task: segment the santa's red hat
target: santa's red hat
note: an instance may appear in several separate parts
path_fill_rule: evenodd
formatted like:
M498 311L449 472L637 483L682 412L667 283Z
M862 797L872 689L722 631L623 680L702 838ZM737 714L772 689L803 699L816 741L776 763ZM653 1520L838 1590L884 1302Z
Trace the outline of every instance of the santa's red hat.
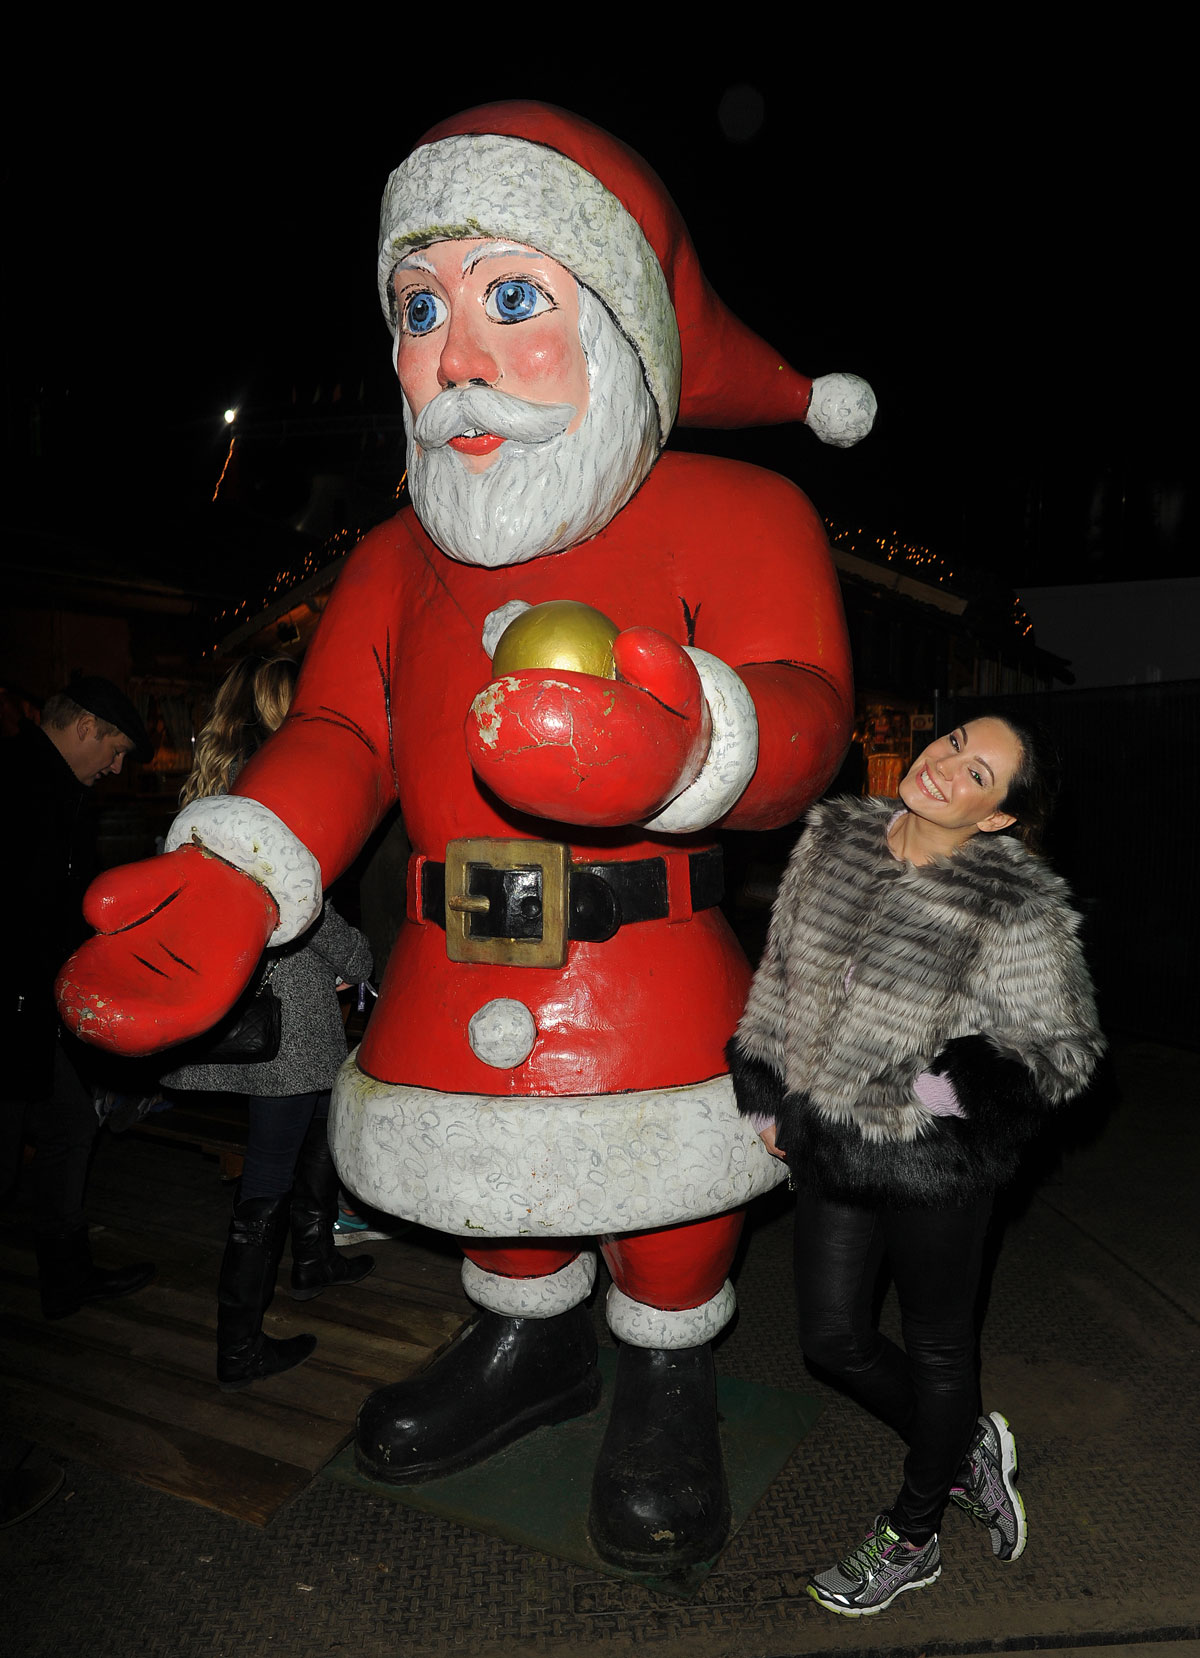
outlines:
M805 420L824 441L846 447L867 434L874 418L875 398L865 380L837 373L814 381L798 373L728 310L707 283L680 213L657 175L635 152L589 121L552 106L518 100L480 106L433 127L389 180L381 208L378 277L383 310L395 332L391 274L406 253L437 240L503 236L553 257L602 300L638 354L659 414L661 442L676 419L686 425L736 427Z

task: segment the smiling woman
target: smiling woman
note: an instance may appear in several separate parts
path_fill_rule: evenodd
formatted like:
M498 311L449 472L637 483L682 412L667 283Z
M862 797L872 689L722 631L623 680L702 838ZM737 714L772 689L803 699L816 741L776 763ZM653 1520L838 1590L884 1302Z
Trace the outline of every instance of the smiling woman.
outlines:
M991 833L1011 827L1016 819L1005 807L1010 789L1021 767L1025 750L1015 730L1001 719L986 717L954 730L925 748L900 783L899 796L907 811L899 815L888 836L894 855L918 863L928 862L932 856L949 855L978 832Z
M1002 1414L981 1415L974 1312L984 1237L995 1191L1012 1177L1022 1148L1051 1109L1085 1088L1103 1047L1066 885L1031 851L1053 793L1054 757L1032 731L1005 718L983 716L934 741L915 761L900 785L900 802L840 799L814 807L779 891L765 955L729 1053L741 1111L753 1118L771 1152L788 1160L797 1187L796 1275L804 1354L899 1434L907 1446L902 1488L856 1551L810 1580L807 1592L827 1609L848 1616L870 1615L941 1574L938 1526L950 1499L987 1527L997 1559L1016 1560L1027 1538L1014 1435ZM900 1297L905 1349L881 1336L871 1317L875 1278L886 1256Z

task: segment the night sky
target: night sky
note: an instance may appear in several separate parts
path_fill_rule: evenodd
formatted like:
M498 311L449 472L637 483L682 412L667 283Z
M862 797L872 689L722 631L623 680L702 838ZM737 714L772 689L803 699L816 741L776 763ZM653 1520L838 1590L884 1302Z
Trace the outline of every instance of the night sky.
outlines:
M593 41L602 68L544 68L539 52L462 70L446 62L453 36L470 34L465 13L444 15L436 48L406 49L417 22L406 13L388 38L236 43L232 35L143 73L117 67L79 40L7 155L18 234L7 259L16 317L8 406L17 527L58 512L112 551L170 576L173 515L203 511L225 449L220 413L227 405L334 386L398 414L373 282L378 200L388 173L432 121L491 97L533 96L574 108L633 144L655 166L683 210L711 281L728 304L803 371L854 370L872 381L881 402L876 432L855 451L828 452L802 430L717 437L717 448L787 470L837 520L899 535L1015 583L1185 573L1191 391L1179 241L1191 207L1183 184L1182 111L1173 91L1180 44L1146 34L1059 46L975 28L973 40L870 39L865 23L844 38L704 47L702 67L632 61ZM44 462L28 466L29 416L37 408Z

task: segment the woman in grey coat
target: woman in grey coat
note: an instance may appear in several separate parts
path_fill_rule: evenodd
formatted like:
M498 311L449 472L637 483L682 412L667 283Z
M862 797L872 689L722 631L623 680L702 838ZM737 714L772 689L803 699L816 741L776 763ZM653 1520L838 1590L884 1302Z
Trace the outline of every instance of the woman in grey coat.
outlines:
M262 970L281 1005L281 1041L276 1058L250 1063L216 1063L205 1057L203 1038L194 1056L162 1079L167 1090L202 1090L244 1094L248 1104L248 1142L219 1279L217 1379L224 1390L235 1390L303 1362L317 1345L312 1334L276 1340L261 1330L290 1221L292 1244L291 1295L296 1300L310 1299L330 1285L357 1282L373 1269L372 1256L343 1257L332 1246L337 1211L337 1177L327 1141L327 1115L332 1084L347 1049L337 989L367 979L373 966L368 941L326 901L320 919L299 939L265 954ZM211 716L197 742L195 766L183 793L183 802L226 791L243 765L287 714L297 672L291 660L246 658L236 664L220 687Z
M807 1592L825 1608L849 1617L878 1613L902 1592L932 1583L940 1573L938 1526L951 1498L989 1529L994 1555L1007 1562L1020 1556L1027 1536L1013 1433L1002 1414L980 1415L974 1308L993 1193L1012 1177L1022 1147L1051 1109L1086 1087L1103 1047L1068 890L1033 850L1052 798L1052 769L1035 735L1006 716L974 719L928 746L901 782L899 801L839 799L815 806L780 887L766 949L729 1054L740 1109L754 1120L769 1150L787 1159L797 1188L796 1273L802 1346L807 1357L898 1433L907 1446L901 1490L856 1551L810 1580ZM904 1347L884 1338L872 1321L874 1284L886 1256L900 1301Z

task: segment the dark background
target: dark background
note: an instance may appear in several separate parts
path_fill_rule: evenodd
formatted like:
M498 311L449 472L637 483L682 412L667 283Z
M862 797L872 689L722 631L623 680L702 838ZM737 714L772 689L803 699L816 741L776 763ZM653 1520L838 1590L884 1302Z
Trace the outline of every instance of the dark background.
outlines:
M201 558L179 525L206 509L228 445L222 410L351 406L395 423L400 411L373 282L378 203L387 175L431 122L490 97L535 96L573 108L614 131L650 159L680 204L713 284L732 307L806 373L853 369L875 384L881 408L875 433L853 452L829 451L796 428L702 440L788 472L839 522L897 535L1014 584L1189 573L1190 341L1179 246L1188 212L1176 77L1180 38L1140 23L1057 43L1006 15L883 35L860 13L844 31L805 20L773 34L760 14L648 51L632 14L440 13L329 16L309 37L281 15L274 30L215 13L172 20L173 43L145 30L50 37L17 77L8 150L10 340L7 397L10 547L61 533L89 539L115 565L188 582L179 561ZM260 506L268 516L292 512L284 464ZM586 21L586 44L557 38Z

